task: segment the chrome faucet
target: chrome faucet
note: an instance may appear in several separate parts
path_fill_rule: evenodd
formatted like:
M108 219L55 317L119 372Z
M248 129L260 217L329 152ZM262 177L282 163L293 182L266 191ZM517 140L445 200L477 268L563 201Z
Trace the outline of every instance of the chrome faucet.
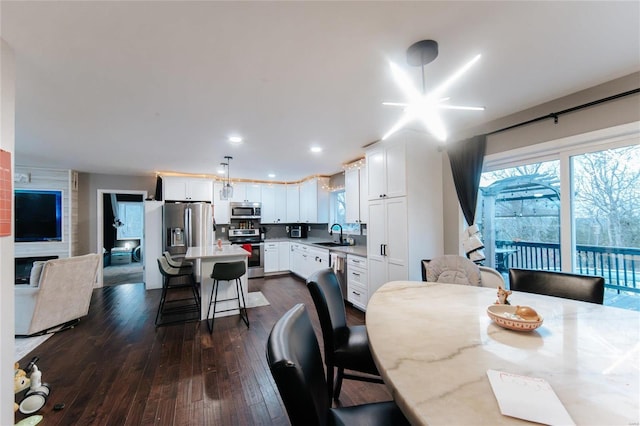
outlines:
M330 228L330 235L333 235L333 229L335 226L339 226L340 228L340 236L339 241L341 245L343 242L343 230L341 225L337 223L334 223Z

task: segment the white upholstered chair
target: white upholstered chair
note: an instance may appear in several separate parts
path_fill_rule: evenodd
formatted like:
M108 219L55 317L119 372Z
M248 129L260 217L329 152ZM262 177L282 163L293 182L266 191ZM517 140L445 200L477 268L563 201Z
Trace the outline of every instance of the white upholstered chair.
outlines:
M458 255L444 255L431 259L422 259L421 264L423 281L451 283L495 288L499 285L505 288L505 283L503 278L498 271L492 268L478 265L466 258Z
M15 336L26 336L44 334L76 323L80 318L88 314L90 301L100 262L100 257L97 253L67 258L55 259L44 262L40 265L34 265L29 284L15 285ZM41 268L39 276L37 271Z

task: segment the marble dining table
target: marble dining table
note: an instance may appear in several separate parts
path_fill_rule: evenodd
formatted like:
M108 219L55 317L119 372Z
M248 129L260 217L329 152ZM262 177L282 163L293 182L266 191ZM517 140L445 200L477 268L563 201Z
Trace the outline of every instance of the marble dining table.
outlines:
M502 414L487 375L489 369L525 376L544 379L548 382L576 425L640 425L640 312L584 302L515 291L509 297L511 304L533 307L543 319L542 325L534 331L515 331L500 327L489 318L486 311L496 300L496 289L453 284L401 281L384 284L371 297L366 310L366 325L372 353L380 372L394 399L413 425L525 424L530 422Z

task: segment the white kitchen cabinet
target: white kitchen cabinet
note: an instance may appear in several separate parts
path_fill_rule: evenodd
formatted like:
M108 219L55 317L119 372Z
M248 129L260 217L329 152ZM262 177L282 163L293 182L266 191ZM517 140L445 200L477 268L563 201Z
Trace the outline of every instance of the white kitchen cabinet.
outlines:
M261 223L271 224L284 223L288 223L287 218L287 194L286 185L282 184L270 184L262 186L262 200Z
M163 199L166 201L205 201L212 202L213 186L213 180L204 178L193 178L173 176L162 177L163 193Z
M243 182L232 182L233 190L233 195L230 201L235 202L261 202L262 185L257 183Z
M279 242L279 270L287 273L290 269L290 242Z
M369 201L369 219L367 240L368 254L367 258L370 268L368 293L372 294L383 284L389 281L408 279L407 214L407 202L406 197L395 197L397 198Z
M319 270L324 269L329 267L330 260L329 259L330 255L328 249L322 249L314 247L307 246L308 248L307 255L304 272L306 274L302 277L307 280L313 273Z
M291 272L297 275L303 276L303 272L305 267L307 250L306 250L304 245L296 243L290 243L290 268Z
M290 268L290 246L289 242L268 242L264 244L264 272L267 273L288 272Z
M405 145L402 140L395 143L391 143L377 146L367 151L366 156L368 187L368 199L373 200L381 198L388 198L402 196L406 195L407 178L406 161L407 161Z
M300 222L305 223L328 223L329 213L329 203L328 178L313 178L300 183Z
M265 242L264 245L264 272L269 273L280 272L279 261L279 242Z
M213 197L213 213L214 219L216 224L230 224L230 209L229 200L221 199L220 194L224 184L223 182L214 182Z
M360 202L359 206L360 210L360 223L368 223L368 174L366 166L359 169L359 194Z
M366 258L349 254L347 256L347 300L354 306L364 311L366 307L369 297L368 289L367 262L367 258Z
M300 222L300 201L299 184L287 184L286 187L286 223L296 223Z
M347 223L366 223L368 213L367 175L366 168L356 169L345 170L345 203L346 210L345 215Z
M418 135L412 135L407 132L401 132L390 139L372 146L367 152L367 169L369 186L369 200L367 226L368 298L385 282L396 280L408 280L419 281L421 277L420 260L444 254L443 223L442 180L443 158L437 147ZM382 175L393 170L393 175L403 175L395 178L386 177L381 181L376 180ZM385 168L380 166L386 162Z
M319 270L329 267L329 250L314 247L303 244L295 243L291 243L290 271L306 280L310 275Z

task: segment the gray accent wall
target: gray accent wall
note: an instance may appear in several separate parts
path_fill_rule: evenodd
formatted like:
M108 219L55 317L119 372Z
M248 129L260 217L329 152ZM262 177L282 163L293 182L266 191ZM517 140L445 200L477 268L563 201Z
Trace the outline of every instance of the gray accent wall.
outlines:
M113 190L114 193L120 190L132 190L147 191L148 195L155 195L156 176L134 176L79 173L79 182L78 189L79 195L78 218L78 228L79 232L78 247L79 254L91 253L96 251L97 239L97 190Z

